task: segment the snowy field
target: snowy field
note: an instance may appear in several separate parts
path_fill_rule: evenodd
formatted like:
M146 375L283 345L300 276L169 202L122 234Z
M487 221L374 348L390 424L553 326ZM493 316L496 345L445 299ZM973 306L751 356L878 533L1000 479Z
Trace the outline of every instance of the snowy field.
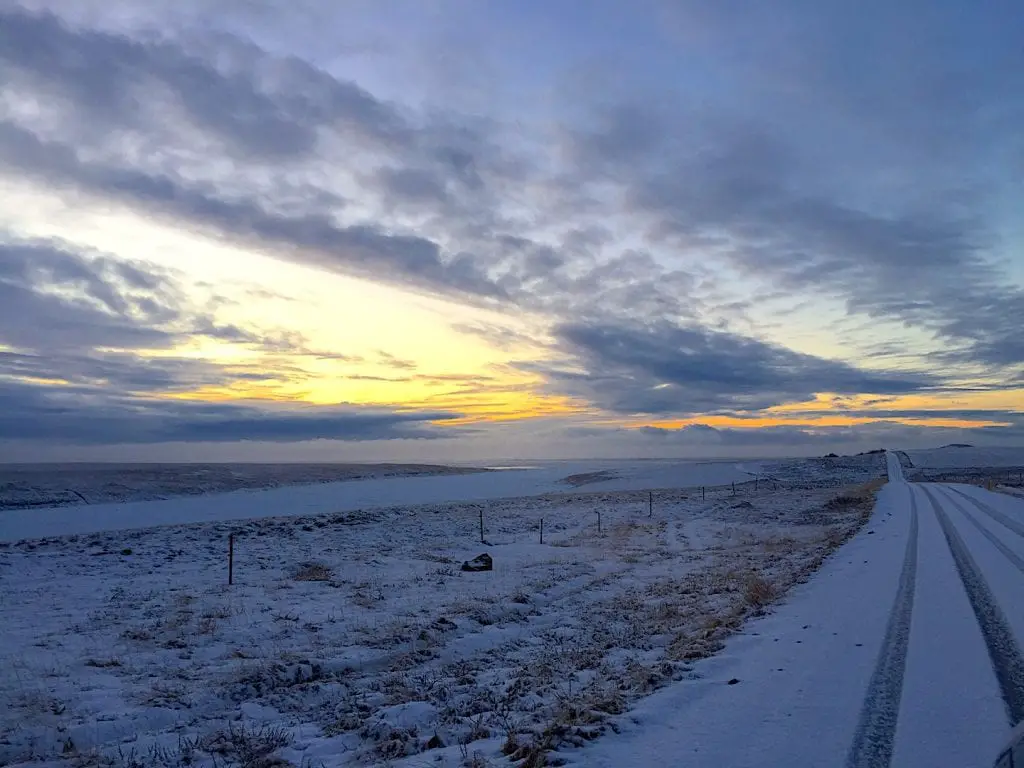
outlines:
M902 455L910 457L913 468L924 469L974 468L997 468L1016 467L1024 465L1024 447L1012 448L958 447L954 445L941 448L928 450L915 450L907 451Z
M159 500L184 496L220 493L248 489L265 489L307 484L410 476L462 474L476 469L433 465L399 464L138 464L134 465L86 464L24 464L20 465L0 465L0 510Z
M1020 493L1024 487L1024 448L984 448L951 446L927 451L910 451L901 456L905 473L909 479L920 482L947 482L973 484L1012 494Z
M866 520L874 498L871 488L852 489L884 474L884 457L876 456L768 464L636 462L612 468L586 465L447 477L394 478L133 504L0 512L0 612L4 619L0 682L0 764L147 766L393 765L408 766L540 765L614 730L638 700L674 682L697 683L704 675L696 661L719 651L728 636L810 573ZM494 571L464 574L460 563L485 551L494 558ZM234 586L227 586L228 535L235 534ZM657 492L651 515L646 487L691 489ZM479 543L482 511L487 544Z
M618 723L618 733L565 756L569 765L591 768L639 768L650 765L684 765L759 768L763 766L949 768L1009 766L1004 750L1024 735L1024 528L1024 503L1008 495L962 484L906 482L899 457L887 455L889 482L881 491L869 523L807 582L796 587L768 616L753 619L713 657L695 666L702 679L663 688L641 701ZM1021 762L1024 744L1020 744L1013 765Z
M402 505L495 499L543 494L573 489L616 491L689 487L747 483L765 471L761 463L740 462L637 461L616 463L600 462L549 462L527 469L420 476L397 476L233 492L182 496L164 500L47 508L23 508L0 511L0 541L167 525L284 516L323 514ZM839 484L845 476L841 467L832 467L831 482ZM853 468L854 475L861 470L858 463Z

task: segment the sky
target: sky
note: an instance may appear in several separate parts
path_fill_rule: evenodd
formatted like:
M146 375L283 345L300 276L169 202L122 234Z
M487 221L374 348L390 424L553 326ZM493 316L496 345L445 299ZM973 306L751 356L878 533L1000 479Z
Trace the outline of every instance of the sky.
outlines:
M885 447L1024 444L1024 5L1018 1L658 0L346 0L0 0L0 461L479 461L505 458L794 456Z

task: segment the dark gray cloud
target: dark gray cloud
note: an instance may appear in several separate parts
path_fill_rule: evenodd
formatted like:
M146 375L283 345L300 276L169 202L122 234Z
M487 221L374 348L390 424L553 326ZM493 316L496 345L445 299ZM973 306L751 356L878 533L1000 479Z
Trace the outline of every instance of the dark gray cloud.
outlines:
M143 444L174 442L226 443L239 441L296 442L312 440L358 441L404 439L434 439L452 435L428 423L456 418L454 414L442 412L401 413L382 409L342 407L269 408L243 404L211 404L192 401L147 399L33 386L0 380L0 441L21 441L87 445Z
M938 419L972 421L989 421L1013 423L1020 421L1024 418L1024 411L991 409L951 408L947 409L929 408L912 409L900 408L846 408L838 406L833 410L817 410L809 409L798 413L778 414L777 418L790 418L796 420L830 416L839 416L880 420L888 419L917 421ZM738 418L762 418L762 414L731 414Z
M885 421L851 426L807 427L786 425L754 428L718 428L703 424L693 424L677 429L645 427L629 432L666 447L691 448L713 456L718 449L725 455L766 456L766 450L772 455L805 455L809 452L854 451L892 446L911 447L936 447L951 442L975 442L987 444L1017 445L1024 436L1024 425L1017 423L1008 428L978 427L967 428L925 427Z
M134 351L116 351L84 349L77 353L52 351L44 349L27 352L0 351L0 376L49 382L67 382L61 386L77 391L103 391L150 393L177 393L212 387L227 387L233 384L279 381L282 377L295 375L278 365L264 367L248 366L228 366L191 358L169 356L149 357Z
M558 325L553 331L563 350L578 365L577 369L539 367L558 390L587 399L610 411L632 414L694 414L732 410L755 411L786 403L806 401L821 392L899 394L925 391L939 385L939 380L925 374L866 371L841 362L826 360L737 335L696 326L686 327L663 321L649 324L623 324L575 322Z
M8 77L25 77L36 92L70 101L97 127L117 128L155 123L179 113L184 121L223 140L222 148L262 160L310 154L315 149L319 127L343 128L372 142L400 140L406 126L395 111L352 83L338 81L298 59L272 60L236 39L222 38L216 65L210 58L165 41L141 41L101 31L69 27L52 14L29 14L15 8L3 11L0 21L0 59ZM157 114L148 111L156 94L167 95Z

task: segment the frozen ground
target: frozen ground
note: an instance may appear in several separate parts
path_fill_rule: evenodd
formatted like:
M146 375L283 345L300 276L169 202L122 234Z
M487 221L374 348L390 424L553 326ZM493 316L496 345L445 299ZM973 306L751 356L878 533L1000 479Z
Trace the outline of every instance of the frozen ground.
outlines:
M460 474L477 471L473 468L408 464L89 464L23 464L19 465L0 465L0 510L159 500L183 496L228 492L244 489L265 489L296 485L392 477Z
M671 476L687 485L709 468L575 467L576 490L566 493L564 468L452 478L393 479L394 497L416 498L409 483L436 494L434 504L385 506L380 486L365 509L310 516L268 517L270 504L308 491L299 488L205 497L210 516L235 496L248 498L253 518L6 543L0 550L0 613L5 618L0 677L0 764L107 766L460 766L568 764L596 768L640 768L653 765L764 766L990 766L1024 709L1024 500L949 482L907 483L903 472L980 472L995 453L946 455L910 453L715 467L737 475L736 489L658 491L650 518L644 486ZM871 510L871 491L836 487L880 473L884 459L891 477L864 528L827 559ZM458 564L484 550L496 558L493 572L462 573ZM225 585L226 537L236 533L236 585ZM193 513L180 501L152 503L154 509ZM457 484L481 476L498 484L490 488ZM41 519L75 524L53 509ZM1017 465L1006 451L996 474ZM488 544L478 542L481 510ZM20 533L40 524L24 516ZM515 499L508 488L536 494Z
M905 483L897 457L890 455L891 482L883 489L870 523L807 583L796 588L772 616L750 622L718 655L694 667L703 679L669 687L648 697L618 723L620 734L570 756L571 764L596 768L637 768L648 765L769 766L897 766L901 768L992 767L1014 724L1024 719L1024 612L1024 502L969 486Z
M88 508L4 512L5 538L51 537L5 544L0 551L0 611L5 621L0 660L0 764L272 766L271 757L299 765L500 765L514 757L536 767L544 753L585 764L628 765L577 748L611 730L631 730L631 707L656 690L734 689L705 658L721 648L727 637L796 582L802 581L864 520L872 495L836 489L848 480L862 482L883 472L880 456L794 466L636 465L567 493L563 470L328 484L317 489L370 487L373 504L361 509L355 493L302 499L308 487L152 502L148 506L116 505L89 519L123 528L200 514L249 519L55 537L61 523L75 530ZM653 516L648 516L648 493L631 489L656 484L700 485L710 476L731 484L723 489L656 492ZM495 558L492 572L462 573L460 562L485 551ZM227 587L227 536L235 532L235 585ZM481 510L488 544L478 542ZM514 499L516 488L541 495ZM598 744L619 742L609 732Z
M765 469L759 463L659 461L610 462L551 462L527 469L436 476L402 476L203 495L194 495L162 500L56 508L25 508L0 511L0 541L184 523L331 513L401 505L498 499L562 491L575 487L597 490L617 491L702 486L749 482ZM846 478L863 476L863 468L859 465L832 467L829 482L835 484ZM567 482L582 475L583 482Z
M903 453L911 459L913 468L920 469L983 468L995 468L1018 467L1024 465L1024 447L1010 448L962 447L949 446L941 448L928 450L913 450Z
M930 451L911 451L901 456L905 473L909 479L918 482L962 483L982 486L988 489L1013 494L1024 492L1024 449L996 448L947 447Z

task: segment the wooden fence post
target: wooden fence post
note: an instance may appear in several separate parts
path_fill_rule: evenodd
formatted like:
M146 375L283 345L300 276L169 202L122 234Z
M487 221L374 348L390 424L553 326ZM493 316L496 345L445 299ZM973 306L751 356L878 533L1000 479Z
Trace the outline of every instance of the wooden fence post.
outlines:
M653 517L653 492L649 491L649 517Z
M485 543L484 526L484 521L483 510L481 509L479 513L479 525L480 539L481 543Z
M542 517L540 520L540 544L544 544L544 521Z
M234 538L234 533L229 534L228 571L229 569L228 578L228 584L233 586L233 560Z

